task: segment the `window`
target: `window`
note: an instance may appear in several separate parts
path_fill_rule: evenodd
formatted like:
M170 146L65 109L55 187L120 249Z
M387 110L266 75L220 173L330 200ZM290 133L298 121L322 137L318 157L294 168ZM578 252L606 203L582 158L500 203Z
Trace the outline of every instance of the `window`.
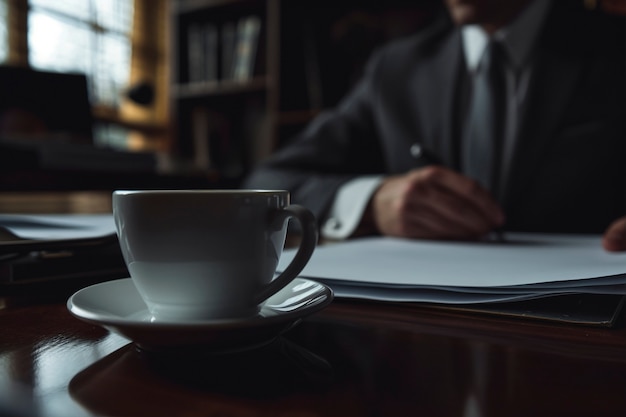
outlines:
M162 22L167 22L168 0L0 0L0 63L55 72L76 72L86 74L89 81L90 99L93 106L95 143L141 150L167 150L170 139L168 132L169 116L167 57L168 26ZM150 105L142 107L124 95L128 88L146 82L154 87L154 99Z
M8 53L8 35L7 26L8 26L6 0L0 0L0 63L4 63L7 59Z
M131 33L133 18L133 0L30 0L28 18L28 59L32 68L65 72L82 72L89 76L93 104L117 107L123 91L128 85L130 73L131 49Z

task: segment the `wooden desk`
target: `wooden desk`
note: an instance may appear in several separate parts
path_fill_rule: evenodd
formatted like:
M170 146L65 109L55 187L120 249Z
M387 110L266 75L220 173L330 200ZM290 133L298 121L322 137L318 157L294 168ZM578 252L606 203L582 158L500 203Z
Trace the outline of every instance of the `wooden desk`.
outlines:
M268 347L234 357L209 357L191 354L175 358L141 353L125 340L102 329L81 322L67 313L63 296L56 301L6 300L0 315L0 415L35 416L235 416L310 417L321 416L505 416L509 417L570 416L626 416L626 329L623 316L615 329L570 326L451 312L432 308L336 301L324 311L310 317Z

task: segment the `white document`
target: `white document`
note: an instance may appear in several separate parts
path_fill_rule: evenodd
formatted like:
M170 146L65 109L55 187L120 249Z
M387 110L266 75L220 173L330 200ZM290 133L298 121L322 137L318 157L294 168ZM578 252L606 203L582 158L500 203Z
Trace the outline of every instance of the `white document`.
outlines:
M575 293L626 294L626 254L608 253L601 248L601 236L540 235L536 234L507 234L507 243L472 243L421 241L382 237L357 239L318 247L300 276L321 280L334 288L336 295L373 299L407 301L427 301L451 303L462 303L508 301L558 294ZM287 250L279 262L279 270L283 270L294 254L295 250Z
M116 232L112 214L37 214L33 215L27 214L0 214L0 226L9 230L18 236L25 239L44 240L52 240L90 238L95 238L112 234Z

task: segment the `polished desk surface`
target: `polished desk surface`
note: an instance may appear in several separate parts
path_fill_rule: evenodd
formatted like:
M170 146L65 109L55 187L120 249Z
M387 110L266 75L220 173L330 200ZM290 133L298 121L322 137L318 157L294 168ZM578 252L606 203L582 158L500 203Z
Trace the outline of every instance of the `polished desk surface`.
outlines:
M234 354L208 355L204 352L160 353L140 351L130 342L101 328L77 320L66 310L64 294L52 299L4 299L0 314L0 415L35 416L237 416L459 416L470 417L495 416L626 416L626 324L623 315L615 328L597 328L456 312L432 307L335 300L328 308L307 318L267 346Z

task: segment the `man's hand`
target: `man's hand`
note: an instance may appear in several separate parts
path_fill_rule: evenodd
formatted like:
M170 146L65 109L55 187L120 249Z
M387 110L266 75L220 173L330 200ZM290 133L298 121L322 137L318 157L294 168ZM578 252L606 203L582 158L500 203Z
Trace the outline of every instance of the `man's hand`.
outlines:
M384 181L372 198L370 213L379 232L385 235L413 238L434 239L452 239L463 240L478 239L504 223L504 214L490 194L476 182L449 169L438 166L430 166L408 172L403 175L390 177Z
M604 248L608 251L617 252L626 251L626 216L614 221L607 229L604 234L602 243Z

